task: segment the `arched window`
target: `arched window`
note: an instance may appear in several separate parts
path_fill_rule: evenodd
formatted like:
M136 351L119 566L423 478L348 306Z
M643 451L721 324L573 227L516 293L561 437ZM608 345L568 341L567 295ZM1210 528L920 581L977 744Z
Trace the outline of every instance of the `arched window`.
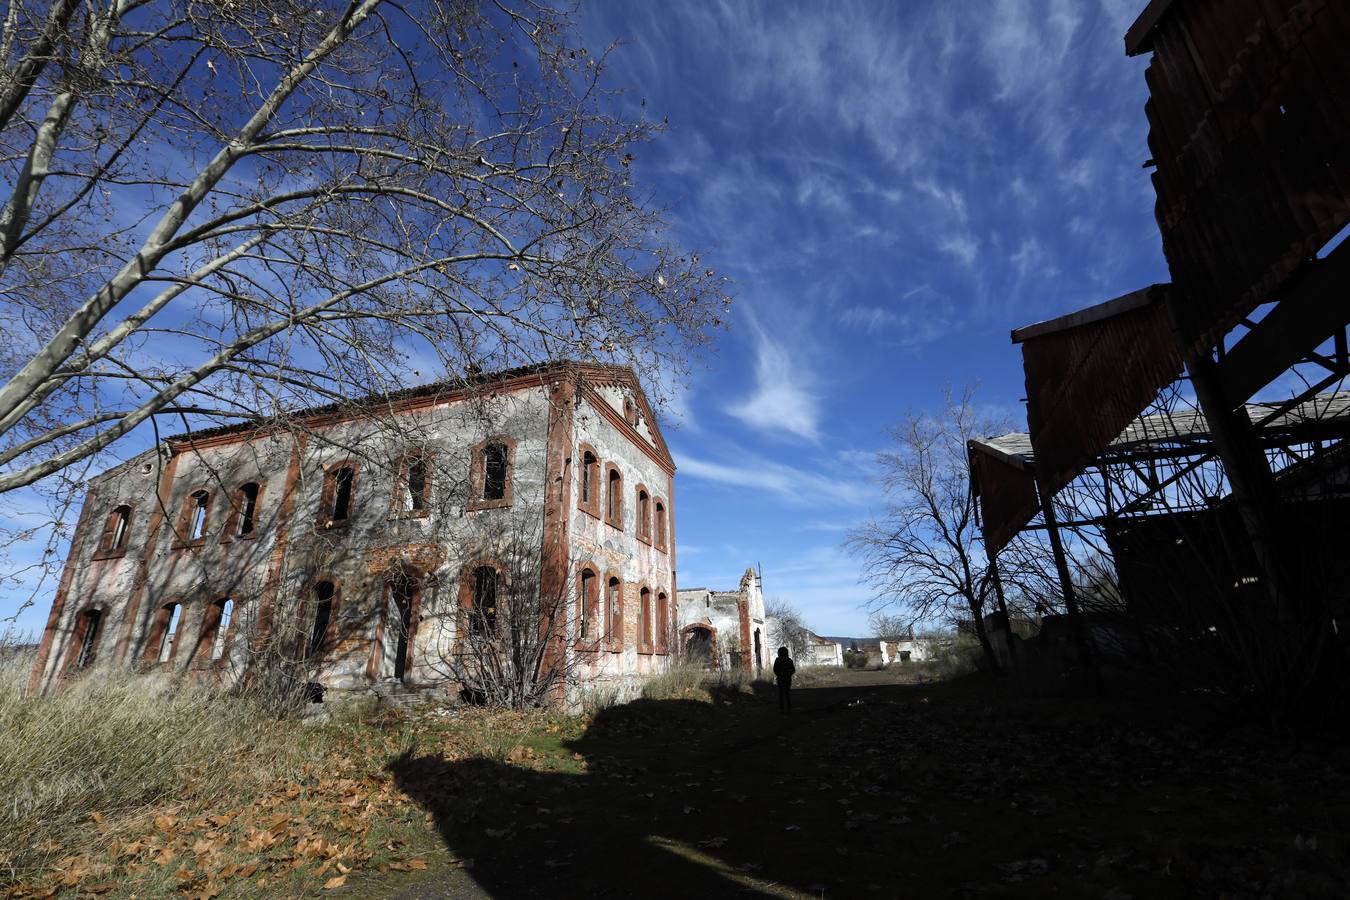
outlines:
M654 526L654 543L657 548L661 550L666 550L666 534L667 530L666 521L666 513L664 504L661 499L657 498L654 502L653 524Z
M506 446L494 442L483 449L483 491L481 499L488 501L500 500L505 498L508 472L508 455Z
M315 583L311 591L311 603L306 642L306 657L322 655L330 643L329 639L334 610L335 586L331 581L324 580Z
M607 638L614 649L621 647L623 640L622 583L617 576L611 576L607 581L606 600Z
M643 652L651 653L653 646L653 629L651 599L651 591L644 586L639 593L639 647Z
M580 483L578 494L578 507L598 518L600 514L601 469L599 457L592 448L583 446L581 452Z
M161 607L156 616L156 623L150 648L153 661L161 663L172 661L176 653L182 608L180 603L172 602Z
M659 592L657 596L655 617L656 647L656 653L668 653L669 631L669 609L668 598L665 592Z
M622 475L616 466L610 465L607 475L605 507L605 518L607 523L616 528L623 529L622 495L623 497Z
M650 508L650 499L649 495L644 487L638 486L637 491L636 530L638 538L649 543L651 539Z
M198 660L204 656L208 661L214 662L224 658L228 645L230 634L230 625L234 616L235 604L231 598L221 598L209 604L203 611L201 631L195 653Z
M124 504L116 507L110 514L100 539L99 548L100 554L113 555L123 553L126 549L131 523L132 507Z
M73 636L72 646L73 654L69 659L68 668L79 671L89 666L94 662L98 643L100 637L103 614L100 609L87 609L78 615Z
M638 416L636 406L630 398L625 398L624 403L623 412L625 420L631 425L636 425L638 422Z
M474 569L472 603L470 620L472 633L476 636L490 636L496 633L498 605L498 571L491 566L483 565Z
M598 635L599 580L595 571L587 567L580 572L578 591L578 640L594 641Z
M209 514L210 502L210 493L204 489L192 492L186 499L180 529L183 541L187 543L200 543L204 541Z
M237 519L234 531L236 536L243 538L253 537L257 527L258 503L261 488L258 483L251 482L240 486L236 491L235 506L237 513Z

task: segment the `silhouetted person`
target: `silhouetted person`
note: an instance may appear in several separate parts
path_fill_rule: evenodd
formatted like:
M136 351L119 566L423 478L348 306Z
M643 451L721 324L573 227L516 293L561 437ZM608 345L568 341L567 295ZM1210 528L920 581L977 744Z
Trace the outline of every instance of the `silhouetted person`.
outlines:
M790 694L792 678L795 672L795 666L790 657L788 648L784 646L779 648L777 657L773 665L773 669L777 682L780 711L785 714L790 713Z

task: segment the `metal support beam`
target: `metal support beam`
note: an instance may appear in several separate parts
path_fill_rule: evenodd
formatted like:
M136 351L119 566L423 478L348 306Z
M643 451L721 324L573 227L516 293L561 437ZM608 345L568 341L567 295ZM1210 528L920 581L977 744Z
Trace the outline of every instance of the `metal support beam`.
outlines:
M1246 402L1251 395L1299 361L1307 358L1309 352L1326 340L1341 333L1350 321L1350 291L1345 290L1350 281L1350 241L1346 241L1326 258L1310 264L1305 273L1296 279L1290 287L1281 291L1280 302L1215 365L1217 402L1232 409Z
M1233 499L1261 571L1262 583L1274 609L1281 616L1288 615L1287 596L1277 538L1282 532L1275 520L1276 490L1269 462L1256 441L1252 424L1244 407L1230 408L1215 362L1206 355L1187 351L1186 362L1198 402L1205 415L1215 448L1223 463Z
M1091 676L1094 672L1092 658L1067 559L1059 532L1056 515L1053 508L1053 496L1038 486L1041 502L1041 507L1054 558L1072 634L1083 670Z
M1013 670L1017 670L1017 653L1014 640L1015 636L1011 626L1011 619L1009 615L997 560L997 552L988 553L990 576L994 586L999 610L1003 617L1008 636L1009 668Z

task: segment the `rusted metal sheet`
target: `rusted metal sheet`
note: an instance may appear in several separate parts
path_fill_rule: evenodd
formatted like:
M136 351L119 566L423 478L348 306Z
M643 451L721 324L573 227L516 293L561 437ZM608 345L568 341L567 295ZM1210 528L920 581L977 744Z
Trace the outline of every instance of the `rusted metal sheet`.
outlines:
M968 448L972 487L977 496L982 517L980 522L987 553L991 556L1001 550L1037 513L1039 505L1033 476L1029 465L1019 462L1016 456L1002 452L997 439L986 441L971 441Z
M1350 222L1350 3L1321 0L1176 0L1151 4L1126 40L1131 52L1154 51L1145 76L1152 96L1146 105L1155 170L1156 215L1176 291L1175 315L1180 335L1198 352L1205 352Z
M1143 294L1147 302L1127 305L1123 312L1077 325L1067 318L1068 327L1057 329L1044 327L1022 342L1028 406L1028 422L1036 460L1036 477L1043 491L1054 494L1080 473L1155 399L1159 390L1181 375L1182 361L1165 304L1170 293L1166 285L1154 285ZM1120 306L1120 298L1102 305Z

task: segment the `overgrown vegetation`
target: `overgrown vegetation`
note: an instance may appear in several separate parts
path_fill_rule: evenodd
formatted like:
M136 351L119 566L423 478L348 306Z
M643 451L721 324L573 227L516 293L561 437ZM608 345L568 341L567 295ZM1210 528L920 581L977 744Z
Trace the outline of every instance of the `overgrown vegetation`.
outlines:
M867 654L861 651L849 650L843 651L843 660L846 667L853 669L860 669L866 667L867 663Z
M438 845L420 808L388 776L399 759L432 755L447 760L571 772L585 766L565 745L618 703L618 692L602 686L589 694L582 715L564 715L544 710L493 710L461 706L393 712L358 706L324 724L303 725L297 705L285 712L275 696L226 694L200 681L89 672L60 692L36 698L23 695L33 655L0 654L0 813L0 897L44 896L51 891L150 895L253 896L263 893L301 894L343 884L349 872L419 870ZM751 695L756 676L750 671L677 667L644 683L643 698L710 702Z
M34 698L22 693L32 664L30 655L11 655L0 667L0 798L0 865L9 875L27 875L55 862L92 823L97 826L170 802L201 807L256 793L271 781L297 773L316 758L312 743L295 740L293 724L281 721L258 696L227 696L199 683L132 677L85 677L53 696Z
M255 694L229 695L197 681L89 674L55 694L33 698L22 693L33 657L10 655L0 667L0 877L0 897L46 896L70 888L82 894L227 896L294 895L342 885L350 872L424 869L426 854L437 847L419 808L400 793L385 769L407 752L434 752L446 757L534 767L544 765L540 746L552 742L556 766L576 766L557 742L579 732L585 719L540 711L518 712L465 708L388 713L364 707L329 724L308 726L296 714L278 715L275 700Z

